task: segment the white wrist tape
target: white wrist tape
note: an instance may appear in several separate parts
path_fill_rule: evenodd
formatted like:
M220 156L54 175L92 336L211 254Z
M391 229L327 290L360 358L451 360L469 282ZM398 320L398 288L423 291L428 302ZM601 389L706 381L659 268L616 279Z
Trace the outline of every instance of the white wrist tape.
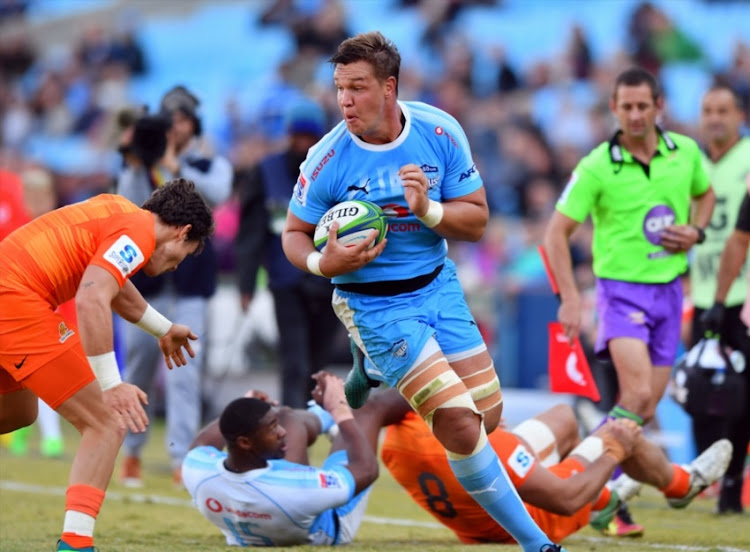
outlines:
M307 267L310 272L319 276L325 277L320 268L320 262L322 258L323 254L317 251L313 251L307 256L306 263Z
M87 358L96 378L103 392L118 385L122 382L119 371L114 351L94 356L87 356Z
M442 220L444 213L444 209L441 203L430 199L427 212L423 217L416 217L429 228L432 228L438 225Z
M167 334L173 323L165 317L149 304L146 309L140 320L136 322L136 325L155 337L160 338Z

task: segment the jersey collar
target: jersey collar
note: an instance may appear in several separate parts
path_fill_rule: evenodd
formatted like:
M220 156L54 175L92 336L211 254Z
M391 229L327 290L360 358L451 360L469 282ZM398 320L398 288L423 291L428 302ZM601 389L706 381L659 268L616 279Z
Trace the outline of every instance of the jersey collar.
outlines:
M363 149L370 151L380 152L387 151L397 148L405 141L409 134L411 126L412 117L409 108L402 102L398 100L398 104L404 116L406 121L402 130L398 137L392 142L385 144L372 144L364 141L355 135L348 131L353 142Z
M622 129L618 129L610 140L608 149L611 163L621 165L626 162L633 162L633 157L620 143L619 137L622 133ZM657 125L656 128L658 136L657 151L665 157L668 153L676 150L677 146L668 134Z

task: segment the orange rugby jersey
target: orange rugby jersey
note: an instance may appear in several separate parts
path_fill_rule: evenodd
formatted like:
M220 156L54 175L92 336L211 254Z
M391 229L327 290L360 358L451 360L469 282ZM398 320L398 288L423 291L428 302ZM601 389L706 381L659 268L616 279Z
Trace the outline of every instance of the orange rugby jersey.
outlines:
M381 458L393 477L412 497L417 503L456 533L461 541L467 543L495 542L500 543L515 543L511 535L495 522L463 488L453 474L442 446L431 432L428 425L414 413L410 411L401 422L387 427L381 451ZM505 467L516 489L526 481L536 463L535 459L523 446L515 435L501 429L497 429L489 435L490 443ZM415 463L414 450L419 450L419 461Z
M153 215L119 195L102 194L86 201L61 208L43 215L16 230L0 243L0 263L3 267L0 276L0 283L14 287L26 288L38 294L54 307L74 297L86 267L91 264L102 267L113 275L121 287L127 279L144 266L153 253L155 246L155 233Z

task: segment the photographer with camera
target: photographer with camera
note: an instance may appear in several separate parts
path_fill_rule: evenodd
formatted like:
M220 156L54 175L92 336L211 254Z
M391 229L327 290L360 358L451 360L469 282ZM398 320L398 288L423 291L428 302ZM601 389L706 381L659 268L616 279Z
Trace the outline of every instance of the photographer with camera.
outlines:
M117 193L140 205L161 185L179 177L190 179L209 204L215 206L225 201L230 195L234 170L228 160L212 152L201 136L201 121L198 116L199 99L183 86L175 86L162 97L158 114L127 114L120 117L122 132L119 151L123 154L123 168L118 176ZM144 278L137 274L132 280L143 296L160 312L189 326L201 338L198 343L204 343L208 299L215 292L218 267L216 253L208 239L201 257L188 257L175 271L156 278ZM166 441L173 469L173 482L181 484L181 463L200 427L201 419L201 377L205 353L198 344L194 361L180 369L180 374L168 373L165 378L166 397ZM161 361L159 349L147 333L128 326L125 333L127 356L125 379L149 394L153 386ZM142 487L140 453L148 438L148 433L128 433L124 443L126 455L121 468L121 481L125 486Z

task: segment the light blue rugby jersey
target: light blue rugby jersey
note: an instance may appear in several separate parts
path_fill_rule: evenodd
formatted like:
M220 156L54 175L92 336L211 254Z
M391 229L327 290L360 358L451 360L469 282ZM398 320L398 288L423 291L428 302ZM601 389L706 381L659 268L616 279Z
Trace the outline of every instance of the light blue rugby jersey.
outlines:
M442 201L467 195L482 187L482 181L471 156L469 144L463 130L454 118L442 110L421 102L398 102L407 120L403 131L394 142L382 145L369 144L348 132L344 120L311 148L301 170L290 203L291 212L304 221L315 225L329 208L342 201L355 199L370 201L380 206L389 217L388 243L380 256L357 271L332 278L334 283L371 282L387 280L403 280L430 273L446 259L447 245L443 238L420 222L408 208L398 170L409 162L421 167L429 181L429 196L431 200Z
M223 532L229 545L284 546L303 544L334 544L338 538L333 509L347 504L354 496L355 484L353 476L343 465L334 464L326 468L321 468L293 463L285 460L270 460L267 467L242 473L229 472L223 465L228 453L209 446L202 446L190 450L183 461L182 470L183 482L199 511ZM339 458L347 459L344 453Z

